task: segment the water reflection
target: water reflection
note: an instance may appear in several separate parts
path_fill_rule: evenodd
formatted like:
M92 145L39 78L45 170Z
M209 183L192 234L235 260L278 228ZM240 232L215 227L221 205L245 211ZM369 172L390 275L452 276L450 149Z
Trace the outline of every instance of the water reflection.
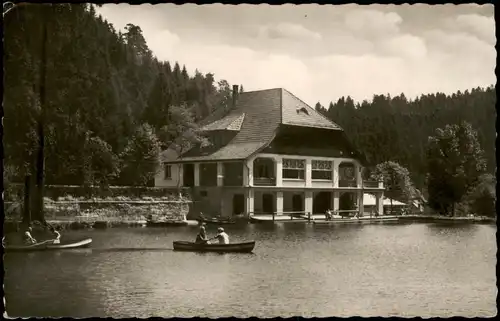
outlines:
M345 225L283 224L277 225L254 224L246 226L225 226L232 241L257 240L255 251L252 255L178 252L172 250L172 241L193 239L197 232L197 227L154 229L112 229L105 231L75 231L71 237L92 236L93 249L76 252L32 253L28 255L5 255L7 308L10 315L45 316L176 317L206 316L211 317L234 316L245 317L302 316L366 316L389 315L410 316L491 315L496 313L496 229L487 226L459 227L439 227L422 224L400 225Z

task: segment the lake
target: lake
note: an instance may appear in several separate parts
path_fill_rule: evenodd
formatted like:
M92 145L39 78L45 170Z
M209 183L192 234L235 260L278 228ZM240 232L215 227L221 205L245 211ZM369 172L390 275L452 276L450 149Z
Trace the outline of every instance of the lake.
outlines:
M361 316L446 316L484 317L496 315L496 225L478 225L400 224L372 225L316 226L312 224L287 223L274 226L252 224L241 227L225 227L233 242L256 239L257 243L253 254L207 254L172 251L172 240L194 240L198 227L116 229L64 232L63 238L77 239L86 236L93 237L92 249L45 253L12 253L4 256L5 276L4 286L7 312L9 316L71 317L220 317ZM208 234L213 235L216 227L208 226Z

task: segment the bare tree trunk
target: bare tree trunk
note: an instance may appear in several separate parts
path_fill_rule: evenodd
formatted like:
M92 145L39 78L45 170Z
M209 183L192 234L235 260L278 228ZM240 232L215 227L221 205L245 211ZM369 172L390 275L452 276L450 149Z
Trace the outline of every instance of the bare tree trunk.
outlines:
M37 202L35 219L45 225L44 212L44 191L45 151L45 138L44 136L46 100L46 90L45 86L46 80L46 64L47 56L46 58L47 50L46 46L47 38L47 11L48 9L46 4L42 4L41 8L43 16L42 23L43 23L42 30L42 34L40 72L39 98L40 102L40 116L38 120L38 130L39 142L36 167Z
M31 221L31 201L30 197L31 189L31 178L30 174L25 176L24 189L24 201L22 217L22 224L24 225L28 225Z

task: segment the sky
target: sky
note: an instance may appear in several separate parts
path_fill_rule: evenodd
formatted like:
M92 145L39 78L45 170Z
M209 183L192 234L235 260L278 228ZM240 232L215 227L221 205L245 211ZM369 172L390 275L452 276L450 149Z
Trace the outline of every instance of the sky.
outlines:
M202 73L214 73L216 80L225 79L231 84L242 84L245 91L284 87L313 107L318 101L325 106L343 96L350 96L356 101L371 100L374 94L389 94L393 96L403 93L411 99L422 94L440 92L450 94L457 91L496 84L495 68L496 64L494 5L465 4L461 5L342 5L221 5L180 5L168 4L152 5L106 4L96 10L118 30L123 30L127 22L140 26L149 47L159 60L178 61L192 76L197 68Z

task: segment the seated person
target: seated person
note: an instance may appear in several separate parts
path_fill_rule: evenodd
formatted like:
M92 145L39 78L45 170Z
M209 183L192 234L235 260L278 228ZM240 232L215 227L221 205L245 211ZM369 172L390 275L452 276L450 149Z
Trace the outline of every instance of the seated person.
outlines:
M33 238L31 234L32 230L31 226L30 228L29 226L24 233L23 237L24 239L25 244L31 245L37 243L36 239Z
M55 234L56 238L53 240L53 244L60 244L60 239L61 235L60 234L55 228L51 227L51 232Z
M225 233L223 228L221 227L218 228L218 233L215 238L217 238L219 242L219 244L229 244L229 238L228 234Z
M331 220L333 216L332 212L331 210L327 210L325 213L325 219L327 220Z
M197 235L195 243L208 243L207 235L206 234L205 224L204 222L200 228L198 235Z

